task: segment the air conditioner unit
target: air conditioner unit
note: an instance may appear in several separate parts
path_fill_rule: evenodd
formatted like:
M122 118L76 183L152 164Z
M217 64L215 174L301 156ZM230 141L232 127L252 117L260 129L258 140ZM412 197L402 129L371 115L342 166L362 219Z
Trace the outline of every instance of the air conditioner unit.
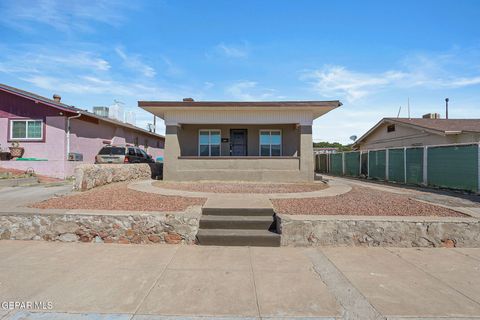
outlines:
M69 153L68 156L68 161L83 161L83 154L79 153Z

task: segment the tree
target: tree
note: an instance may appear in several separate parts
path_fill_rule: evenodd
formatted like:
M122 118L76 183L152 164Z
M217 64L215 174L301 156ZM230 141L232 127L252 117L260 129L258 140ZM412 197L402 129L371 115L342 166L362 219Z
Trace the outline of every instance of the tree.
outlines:
M339 151L351 151L352 149L351 144L347 145L343 145L337 142L329 143L331 142L314 142L313 145L314 148L338 148Z

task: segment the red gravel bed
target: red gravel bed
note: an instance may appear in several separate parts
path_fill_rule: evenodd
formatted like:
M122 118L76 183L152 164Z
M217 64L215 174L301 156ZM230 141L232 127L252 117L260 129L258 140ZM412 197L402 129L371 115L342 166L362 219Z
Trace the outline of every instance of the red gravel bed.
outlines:
M209 182L164 182L158 181L153 183L153 186L169 189L198 192L219 193L241 193L260 194L283 193L290 193L309 192L321 190L329 187L323 183L245 183L241 182L231 183L225 183L221 182L217 183Z
M40 183L43 183L60 182L64 180L56 178L35 174L35 177L37 177ZM0 168L0 173L8 173L8 172L15 176L20 176L25 174L25 170L12 169L8 168Z
M450 217L467 217L461 213L446 208L420 202L409 198L408 196L385 192L363 187L353 187L351 191L347 193L333 197L315 198L287 199L278 199L272 200L276 212L280 213L296 215L304 214L311 215L340 215L373 216L427 216Z
M32 205L33 208L48 209L76 209L99 210L143 211L184 211L188 206L197 205L203 205L207 199L201 198L190 198L174 196L165 196L132 190L127 188L128 182L120 182L96 188L85 192L49 199Z

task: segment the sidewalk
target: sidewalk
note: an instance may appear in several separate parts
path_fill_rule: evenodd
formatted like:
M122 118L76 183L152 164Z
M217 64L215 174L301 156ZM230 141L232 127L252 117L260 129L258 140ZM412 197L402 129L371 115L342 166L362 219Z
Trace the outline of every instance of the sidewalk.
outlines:
M0 307L0 319L86 319L187 319L199 317L230 319L283 319L290 318L341 319L397 319L406 317L423 318L480 318L480 249L395 249L373 248L326 248L322 249L229 247L115 245L24 241L0 241L0 303L11 301L36 301L51 302L53 310L5 310Z

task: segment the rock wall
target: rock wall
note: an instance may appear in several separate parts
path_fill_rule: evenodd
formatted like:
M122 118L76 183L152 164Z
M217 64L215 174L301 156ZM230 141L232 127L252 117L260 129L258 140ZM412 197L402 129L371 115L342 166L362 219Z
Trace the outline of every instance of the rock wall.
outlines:
M75 213L59 214L30 214L26 213L6 214L0 214L0 240L6 239L15 240L38 240L74 242L120 243L124 244L133 243L137 244L160 243L169 243L194 244L199 225L199 220L201 213L200 208L193 207L187 212L167 214L157 213L121 214L79 214Z
M277 220L277 228L281 233L281 246L356 246L375 247L380 246L403 247L480 247L480 221L472 218L427 218L403 217L336 217L300 216L278 215Z
M75 190L84 191L100 186L114 182L124 181L138 179L154 178L159 175L158 172L160 164L150 164L142 163L140 164L86 164L80 165L75 168L75 179L74 188Z

